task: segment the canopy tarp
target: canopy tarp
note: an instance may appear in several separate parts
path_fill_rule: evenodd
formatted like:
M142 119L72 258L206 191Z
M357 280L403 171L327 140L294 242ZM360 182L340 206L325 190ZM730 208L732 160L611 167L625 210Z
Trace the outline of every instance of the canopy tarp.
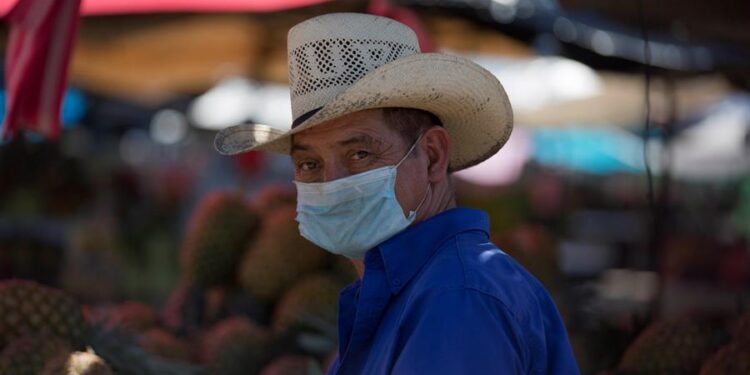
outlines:
M126 14L143 13L178 12L265 12L278 11L328 2L330 0L83 0L81 7L81 14L86 15ZM5 15L18 0L0 0L0 14Z

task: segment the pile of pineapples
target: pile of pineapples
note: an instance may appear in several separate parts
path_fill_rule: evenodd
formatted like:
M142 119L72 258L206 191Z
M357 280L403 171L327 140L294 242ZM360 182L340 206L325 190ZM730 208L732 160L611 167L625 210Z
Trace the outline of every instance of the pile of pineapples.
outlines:
M112 375L116 374L131 375L169 375L206 373L198 366L160 358L149 353L147 346L140 345L130 328L114 320L110 320L113 325L92 318L85 313L86 309L71 296L60 290L42 285L32 281L12 279L0 281L0 375ZM125 311L128 305L112 310Z
M328 365L337 347L336 319L338 291L357 277L352 264L346 259L329 254L301 237L295 220L296 204L293 192L279 186L270 186L260 192L250 202L234 192L212 192L199 203L188 224L181 251L182 281L167 302L160 315L161 321L168 332L189 345L177 358L188 358L205 367L208 373L225 375L240 374L318 374ZM157 345L151 344L149 350L157 354ZM159 340L152 338L142 340L154 342Z
M31 282L19 280L7 280L0 283L0 374L16 375L31 374L107 374L112 372L95 354L85 350L86 325L80 306L71 297L60 291ZM88 362L86 372L80 372L79 364L83 361Z
M350 261L329 254L305 240L298 233L293 192L270 186L249 202L235 192L214 192L207 195L198 205L189 222L180 251L182 280L162 307L134 301L102 306L82 306L71 296L60 290L23 280L0 280L0 375L62 375L85 374L152 375L231 374L294 375L321 374L333 358L337 345L336 320L338 291L357 277Z
M685 317L677 319L656 321L652 323L641 332L625 352L615 373L619 375L684 374L707 375L729 375L750 374L750 310L738 318L729 320L729 325L721 321Z

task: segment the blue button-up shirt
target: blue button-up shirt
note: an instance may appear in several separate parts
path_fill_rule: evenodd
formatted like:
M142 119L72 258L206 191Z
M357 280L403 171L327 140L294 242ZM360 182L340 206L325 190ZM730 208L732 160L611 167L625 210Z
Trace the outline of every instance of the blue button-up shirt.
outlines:
M489 241L489 219L483 211L456 207L410 227L366 253L364 277L341 290L339 302L339 353L327 374L331 375L370 374L579 374L564 326L553 302L541 284L515 261Z

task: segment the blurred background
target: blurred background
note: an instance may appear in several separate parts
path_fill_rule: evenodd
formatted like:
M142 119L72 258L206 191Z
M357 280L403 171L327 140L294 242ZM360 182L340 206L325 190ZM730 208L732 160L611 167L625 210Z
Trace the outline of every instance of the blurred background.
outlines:
M220 156L211 145L218 129L248 121L287 129L291 123L286 60L286 33L291 26L314 15L344 11L369 12L397 18L417 29L423 48L466 56L486 68L503 82L515 110L516 126L506 147L486 162L455 174L460 204L490 212L493 241L527 267L551 292L564 318L582 373L685 374L750 374L750 66L750 3L739 0L706 1L474 0L327 1L323 0L233 1L130 1L84 0L61 112L62 134L55 141L24 132L0 145L0 285L20 278L63 291L81 304L86 322L125 334L137 349L134 361L163 360L218 374L315 374L325 369L336 346L336 301L338 290L358 276L346 260L328 254L301 239L296 231L292 162L285 156L251 152L234 157ZM119 373L145 374L112 356L104 359ZM9 26L0 30L0 50L6 51ZM14 1L0 1L0 12L8 12ZM1 91L0 115L5 113L5 91ZM11 290L0 286L0 300Z

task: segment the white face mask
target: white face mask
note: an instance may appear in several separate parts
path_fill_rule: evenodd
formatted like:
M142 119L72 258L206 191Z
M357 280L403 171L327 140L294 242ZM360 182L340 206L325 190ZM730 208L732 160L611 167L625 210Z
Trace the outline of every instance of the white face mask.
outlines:
M297 219L301 235L317 245L333 253L345 256L352 259L362 259L367 251L406 228L414 221L417 212L426 199L427 192L417 207L405 217L396 197L395 187L398 167L411 153L421 138L421 134L403 158L395 165L383 167L328 182L316 183L295 182L297 189Z

